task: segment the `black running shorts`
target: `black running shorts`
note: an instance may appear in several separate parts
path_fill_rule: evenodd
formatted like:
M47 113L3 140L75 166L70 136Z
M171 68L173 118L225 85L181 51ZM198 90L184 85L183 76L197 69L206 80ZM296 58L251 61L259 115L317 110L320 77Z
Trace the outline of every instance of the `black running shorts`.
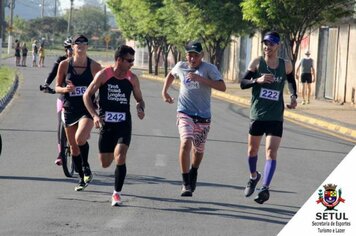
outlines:
M131 119L126 120L128 121L113 124L109 123L104 123L102 128L101 128L98 145L99 147L99 153L113 153L115 148L117 144L124 144L128 146L130 145L131 140L132 128L132 124Z
M86 118L93 119L89 112L85 109L79 110L74 110L66 108L65 108L63 112L62 113L62 119L66 127L72 126L78 123L81 118Z
M273 136L282 137L283 131L283 121L265 121L253 120L250 122L249 133L250 135L255 136L261 136L265 134L267 135L265 136Z
M312 74L310 73L302 73L301 76L301 82L304 83L312 83Z

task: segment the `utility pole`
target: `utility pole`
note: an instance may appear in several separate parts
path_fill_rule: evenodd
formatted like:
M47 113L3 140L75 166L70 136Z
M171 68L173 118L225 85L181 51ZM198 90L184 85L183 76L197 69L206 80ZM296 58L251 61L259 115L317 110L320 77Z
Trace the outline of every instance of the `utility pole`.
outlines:
M57 15L57 0L55 0L55 1L54 5L55 3L54 8L54 17L58 16Z
M71 1L70 10L69 18L68 22L67 35L68 37L71 36L71 29L72 19L73 3L74 0L69 0Z
M13 28L13 12L15 5L15 0L9 0L10 16L9 28L8 31L9 29L8 45L8 54L12 53L11 52L13 38L12 34Z
M107 2L103 1L104 7L104 17L105 15L104 22L104 29L106 32L107 28L107 14L106 3Z
M1 38L4 40L5 36L6 25L5 18L5 9L6 5L4 4L7 4L7 0L1 0L2 4L1 13L0 12L1 17L0 21L1 21L2 32L0 33L2 33L0 37Z
M45 17L44 16L44 4L45 0L42 0L41 9L41 18Z

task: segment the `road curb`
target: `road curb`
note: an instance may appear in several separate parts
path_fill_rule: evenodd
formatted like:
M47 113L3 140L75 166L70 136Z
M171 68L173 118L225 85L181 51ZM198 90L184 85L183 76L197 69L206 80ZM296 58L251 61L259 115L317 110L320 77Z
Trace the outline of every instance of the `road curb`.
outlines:
M2 112L5 108L6 106L12 98L15 93L17 89L19 84L19 80L18 75L16 75L13 83L6 95L4 97L0 98L0 112Z
M312 127L316 126L323 129L342 136L346 138L350 138L356 141L356 130L349 128L333 123L321 119L317 119L309 116L298 114L290 110L285 110L284 117L297 123L310 125ZM221 92L216 90L212 90L212 96L219 99L234 103L237 103L241 105L248 106L250 105L250 101L244 98L224 92ZM164 82L164 78L157 76L144 73L142 75L143 78L155 81ZM179 81L175 80L173 85L179 85Z

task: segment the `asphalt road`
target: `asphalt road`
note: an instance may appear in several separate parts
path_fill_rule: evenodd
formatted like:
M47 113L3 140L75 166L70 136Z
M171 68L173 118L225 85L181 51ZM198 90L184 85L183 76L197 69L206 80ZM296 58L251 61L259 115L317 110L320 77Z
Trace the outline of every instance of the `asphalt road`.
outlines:
M146 117L142 121L133 115L133 135L127 162L128 173L123 192L123 206L114 208L109 204L113 186L114 165L107 169L102 169L97 158L97 149L98 132L94 129L90 141L90 161L94 176L93 181L84 192L74 192L77 178L65 178L61 168L54 165L56 154L56 128L55 95L41 93L37 88L43 82L54 59L47 59L46 68L20 68L22 75L18 91L9 105L0 115L0 130L3 141L3 147L0 163L0 235L180 235L248 235L252 236L275 235L282 229L314 191L355 145L328 135L306 129L285 121L284 137L279 152L277 170L272 183L270 200L262 205L255 203L252 198L245 198L242 193L248 178L248 170L246 156L248 123L248 109L219 100L212 100L213 120L208 142L206 146L206 154L199 172L197 188L192 198L180 198L181 180L177 158L179 141L175 120L176 104L171 105L163 103L159 94L163 84L141 79L141 86L146 103ZM261 145L258 169L263 172L264 145ZM171 88L172 95L177 98L177 91Z

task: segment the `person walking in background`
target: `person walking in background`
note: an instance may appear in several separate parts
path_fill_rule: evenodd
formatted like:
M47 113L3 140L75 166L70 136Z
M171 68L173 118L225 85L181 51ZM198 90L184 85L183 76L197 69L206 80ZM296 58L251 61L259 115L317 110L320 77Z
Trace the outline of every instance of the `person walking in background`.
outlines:
M167 76L162 91L162 97L165 102L172 104L174 100L168 93L169 88L176 77L179 77L181 83L178 100L177 117L177 123L180 136L180 142L179 159L183 182L181 196L191 196L195 190L199 166L203 158L205 145L210 128L211 116L211 88L221 91L226 91L226 86L221 75L216 66L203 61L203 52L201 43L197 42L191 42L185 47L186 55L186 62L181 61L177 63ZM192 161L190 157L192 151Z
M39 51L39 67L44 67L45 52L44 43L42 43L39 48L38 53Z
M93 81L89 86L83 97L87 109L94 119L94 124L96 128L101 128L99 140L99 158L103 168L109 167L114 159L116 164L115 173L115 178L114 191L112 197L112 206L117 206L122 203L121 192L127 172L126 165L126 156L131 142L132 126L130 107L130 97L132 92L136 102L136 107L138 119L143 119L145 115L144 111L145 105L137 76L130 70L133 65L135 52L133 48L122 44L115 52L115 65L109 66L97 73ZM91 97L95 94L99 89L99 114L97 113Z
M28 47L27 49L26 43L23 43L22 47L21 48L22 55L21 66L26 67L27 61Z
M242 89L252 88L252 93L250 115L251 122L250 123L248 139L248 161L250 177L244 192L246 197L251 196L254 192L257 184L261 178L261 174L257 170L258 152L263 135L266 135L265 147L266 159L264 171L263 185L255 199L256 202L262 204L269 199L269 187L275 171L277 163L277 152L281 141L283 130L283 124L284 104L283 93L285 81L288 81L288 87L291 94L291 102L287 107L293 109L297 106L296 97L297 99L296 84L294 76L292 63L283 59L278 57L278 52L280 40L280 35L276 32L267 32L263 38L263 44L264 56L253 59L250 63L247 71L243 77L240 85Z
M56 78L56 92L64 94L63 113L63 120L65 125L66 135L69 142L74 164L79 175L79 184L75 187L75 191L80 191L84 190L92 179L92 173L88 161L89 149L89 145L87 141L89 139L91 130L93 126L93 118L87 110L83 101L83 94L92 81L95 74L101 70L101 65L87 56L88 40L84 35L76 35L73 39L73 56L60 62ZM94 96L92 98L94 101Z
M20 66L21 56L21 51L20 42L19 40L15 40L15 62L16 66Z
M308 104L310 103L311 91L311 83L315 83L316 76L314 66L314 62L312 58L310 57L311 53L307 50L305 53L305 57L300 60L297 67L296 72L296 77L298 81L299 79L299 75L300 69L301 67L301 74L300 76L302 84L302 105ZM307 96L306 98L304 97Z
M37 63L38 51L37 40L34 40L33 44L32 45L32 67L37 67Z

